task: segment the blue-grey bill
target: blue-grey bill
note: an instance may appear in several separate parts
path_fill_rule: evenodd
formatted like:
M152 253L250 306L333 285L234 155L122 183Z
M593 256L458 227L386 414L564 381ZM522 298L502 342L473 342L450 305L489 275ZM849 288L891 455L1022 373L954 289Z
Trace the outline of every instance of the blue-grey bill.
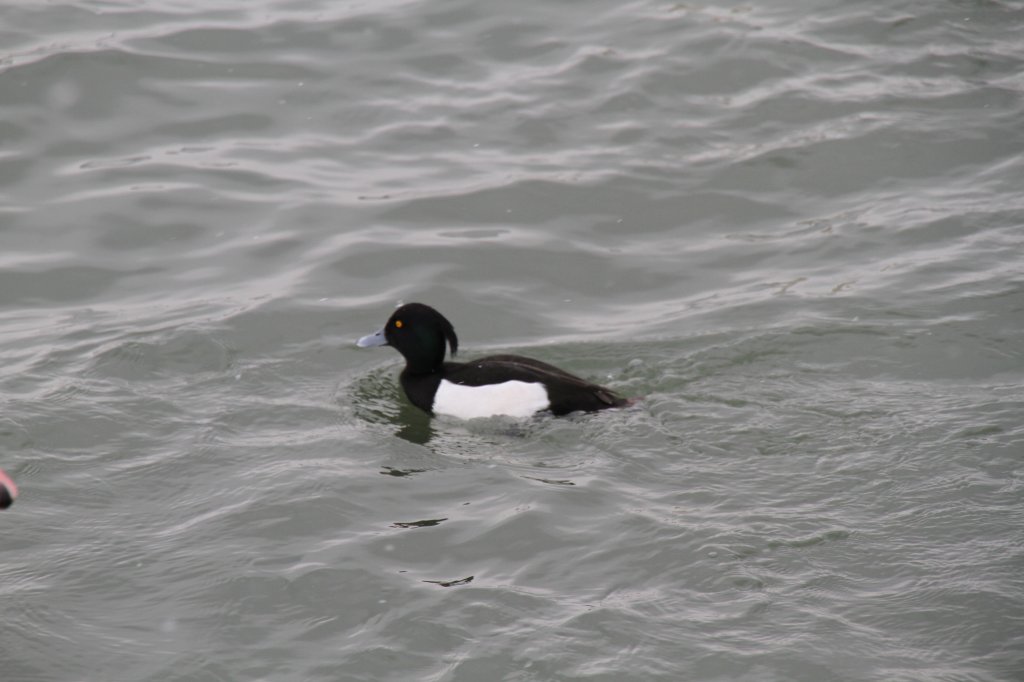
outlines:
M374 333L359 338L356 345L359 347L365 347L384 346L388 344L383 328Z

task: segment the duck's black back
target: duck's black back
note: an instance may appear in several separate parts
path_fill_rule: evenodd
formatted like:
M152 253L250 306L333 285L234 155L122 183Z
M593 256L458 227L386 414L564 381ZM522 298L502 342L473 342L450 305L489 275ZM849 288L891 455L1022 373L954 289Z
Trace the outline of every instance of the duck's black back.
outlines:
M547 391L550 404L549 410L556 415L562 415L577 411L594 411L627 405L628 401L606 388L583 379L547 363L522 356L504 354L489 356L465 363L445 362L443 375L446 380L466 386L478 386L514 380L543 384Z

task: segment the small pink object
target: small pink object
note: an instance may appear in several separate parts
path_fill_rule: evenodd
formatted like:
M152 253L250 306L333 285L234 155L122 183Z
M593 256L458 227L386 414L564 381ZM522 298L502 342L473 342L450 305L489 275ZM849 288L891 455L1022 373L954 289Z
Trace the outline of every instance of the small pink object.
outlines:
M18 490L16 485L12 479L0 468L0 509L5 509L11 506L18 494Z

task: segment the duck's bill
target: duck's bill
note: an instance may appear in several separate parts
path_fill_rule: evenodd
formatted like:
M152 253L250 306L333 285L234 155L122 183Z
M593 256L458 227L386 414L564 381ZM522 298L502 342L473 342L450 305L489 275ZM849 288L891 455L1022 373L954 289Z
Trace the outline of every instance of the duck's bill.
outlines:
M359 338L356 344L359 347L365 347L386 346L388 343L384 333L384 329L383 328L374 333Z

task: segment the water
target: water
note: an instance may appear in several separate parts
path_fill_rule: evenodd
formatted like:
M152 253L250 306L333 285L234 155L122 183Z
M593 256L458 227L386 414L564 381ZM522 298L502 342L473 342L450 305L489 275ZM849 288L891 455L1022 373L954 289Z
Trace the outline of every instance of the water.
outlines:
M1019 2L610 3L332 2L97 2L6 3L0 38L0 463L21 485L19 502L0 515L0 654L4 681L29 682L104 680L1024 680L1024 249L1024 6ZM397 353L354 348L401 300L431 302L455 322L465 354L525 352L645 399L629 410L527 423L431 421L408 405L396 387Z

